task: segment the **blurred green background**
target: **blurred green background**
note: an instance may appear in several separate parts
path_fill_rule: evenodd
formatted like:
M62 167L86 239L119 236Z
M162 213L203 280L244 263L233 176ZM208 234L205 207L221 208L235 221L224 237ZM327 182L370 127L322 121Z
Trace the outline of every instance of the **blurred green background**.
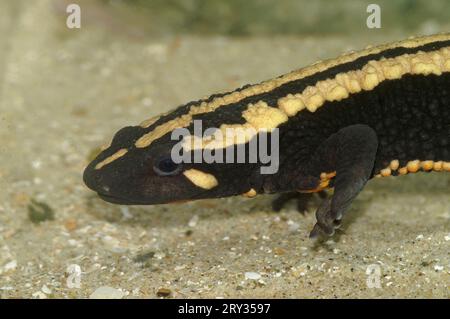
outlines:
M198 34L218 34L236 36L272 34L340 34L374 32L394 32L398 33L411 32L423 34L433 33L449 27L450 1L446 0L367 0L342 0L336 1L322 0L198 0L84 0L76 3L98 8L97 14L91 12L88 23L106 22L114 28L123 23L122 31L137 35ZM369 30L365 24L368 14L365 9L373 2L382 7L382 30Z

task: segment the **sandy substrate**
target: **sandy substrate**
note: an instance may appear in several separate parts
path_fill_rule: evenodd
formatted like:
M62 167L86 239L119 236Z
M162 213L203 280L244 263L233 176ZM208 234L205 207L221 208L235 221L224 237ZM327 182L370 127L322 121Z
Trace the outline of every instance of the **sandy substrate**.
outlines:
M188 204L147 207L121 207L102 202L82 184L81 175L91 153L110 138L121 127L135 123L185 102L218 91L232 89L248 82L257 82L286 72L319 59L331 57L345 50L361 48L372 41L381 42L385 39L267 37L263 38L181 37L160 39L144 38L130 39L95 27L72 31L65 30L64 20L55 18L46 1L36 1L26 6L12 6L1 0L0 11L9 13L0 22L0 153L0 297L69 298L100 296L131 298L155 298L158 294L176 298L217 297L319 298L332 297L430 297L449 298L450 270L450 175L445 173L427 174L371 181L352 207L340 233L325 243L313 243L306 237L314 223L313 205L309 214L301 215L291 205L278 214L270 210L271 196L261 196L251 200L240 198L202 201ZM369 288L366 271L369 266L380 270L380 288ZM44 211L49 219L39 223L39 211Z

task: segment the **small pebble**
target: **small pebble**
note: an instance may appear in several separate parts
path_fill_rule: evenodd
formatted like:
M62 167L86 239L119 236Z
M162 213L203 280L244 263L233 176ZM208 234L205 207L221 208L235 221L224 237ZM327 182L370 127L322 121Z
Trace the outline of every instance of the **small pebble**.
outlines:
M122 214L122 218L125 220L128 220L133 218L133 216L130 212L128 207L126 206L120 206L120 210Z
M156 252L154 255L154 257L159 260L160 260L166 257L166 254L162 252Z
M273 252L277 255L284 255L286 252L283 248L277 247L273 249Z
M17 268L17 261L15 260L13 260L9 262L3 267L4 272L6 272L14 270Z
M439 265L435 265L434 268L434 270L439 271L441 271L445 268L443 266Z
M66 220L65 224L64 225L66 229L66 230L71 231L75 230L77 227L77 222L76 220L71 218L71 219Z
M134 259L134 261L137 263L143 263L154 257L155 253L156 252L150 251L137 255Z
M110 251L116 253L123 253L127 251L127 249L121 245L120 241L116 238L114 238L108 235L107 235L102 238L102 242L105 244L105 248Z
M184 265L179 265L181 266L177 266L173 269L176 271L182 270L186 268L188 266Z
M46 285L43 285L41 289L42 292L48 295L49 294L53 293L52 292Z
M91 299L119 299L123 298L125 294L120 290L118 289L107 286L102 286L98 288L88 297Z
M259 273L253 272L245 272L245 278L251 280L258 280L262 277L261 276Z
M132 291L132 295L137 296L138 296L140 292L140 288L136 287L138 288L134 288Z
M286 223L288 224L288 228L289 232L295 232L300 228L300 224L292 221L293 220L290 220Z
M167 288L160 288L157 292L157 296L160 297L167 297L171 295L171 290Z
M148 97L146 97L142 99L141 102L145 107L150 107L153 103L152 99Z
M48 204L31 199L30 203L28 205L28 216L31 221L32 222L36 224L49 220L54 220L54 212L53 210Z
M35 299L45 299L47 298L46 294L42 293L44 292L38 291L34 293L33 292L32 297Z
M188 223L188 226L193 228L194 227L197 225L199 219L198 215L194 215L190 220Z

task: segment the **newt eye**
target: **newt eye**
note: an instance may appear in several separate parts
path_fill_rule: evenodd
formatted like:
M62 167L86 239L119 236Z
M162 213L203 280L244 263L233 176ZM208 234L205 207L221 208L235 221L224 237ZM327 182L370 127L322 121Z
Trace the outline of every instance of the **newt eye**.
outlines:
M164 157L155 162L153 169L155 173L161 176L170 176L178 174L181 171L182 165L174 162L173 161L170 157Z

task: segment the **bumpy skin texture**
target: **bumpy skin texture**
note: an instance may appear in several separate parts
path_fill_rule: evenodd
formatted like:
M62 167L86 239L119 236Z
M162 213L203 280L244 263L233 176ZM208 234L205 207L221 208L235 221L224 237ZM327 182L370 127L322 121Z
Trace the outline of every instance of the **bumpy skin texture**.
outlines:
M311 233L312 237L323 234L332 235L352 201L363 188L367 181L374 176L395 176L420 171L450 171L450 34L419 39L415 42L404 42L319 64L316 71L309 69L276 79L266 85L245 86L233 92L214 95L206 99L189 103L157 119L153 124L124 128L115 135L110 147L100 154L86 169L84 175L85 183L107 201L122 204L160 204L183 200L224 197L241 194L300 192L317 192L334 187L334 195L324 200L316 214L318 222ZM171 140L171 133L178 125L187 128L193 136L193 120L202 120L203 130L213 127L219 128L223 125L248 126L256 121L245 112L256 105L263 111L272 110L283 120L276 123L280 136L279 142L280 162L278 173L270 175L260 175L261 163L249 163L248 152L249 143L245 144L247 157L245 163L204 163L182 164L171 174L165 175L155 169L168 158L173 147L178 141ZM285 108L283 101L288 97L307 105L294 110ZM268 126L273 125L273 117L266 117ZM358 84L343 81L342 78L356 80ZM329 93L336 86L340 93ZM277 208L283 206L279 201Z

